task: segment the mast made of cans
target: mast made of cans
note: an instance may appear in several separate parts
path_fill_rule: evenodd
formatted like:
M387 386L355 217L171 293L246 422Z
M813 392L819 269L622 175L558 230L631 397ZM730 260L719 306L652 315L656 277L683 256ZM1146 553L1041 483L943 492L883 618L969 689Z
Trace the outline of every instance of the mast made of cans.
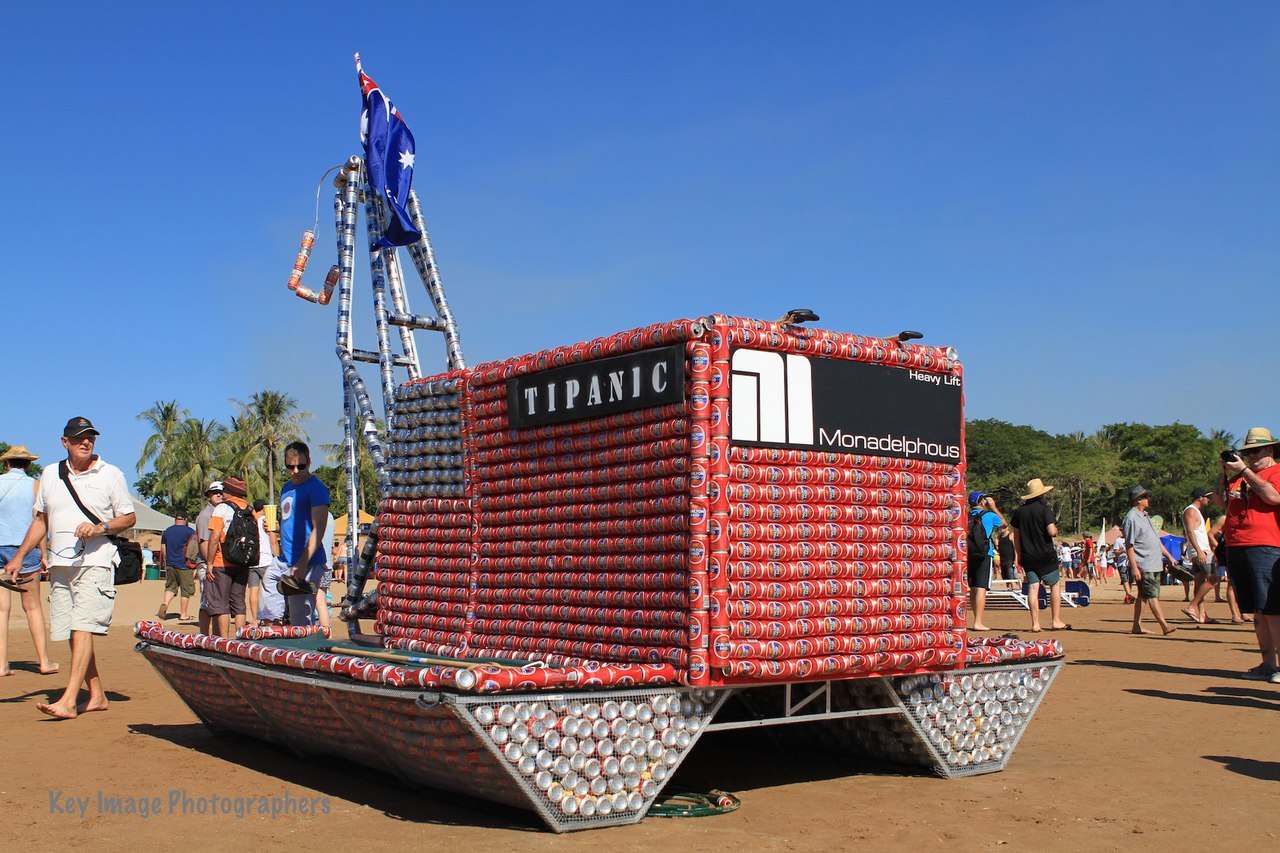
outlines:
M337 291L336 353L340 364L344 396L344 456L349 516L346 539L350 567L342 613L352 635L359 632L358 619L374 611L377 593L363 594L372 566L377 523L369 527L365 548L359 549L360 478L356 436L362 436L376 474L379 496L409 499L462 497L461 431L456 417L456 382L448 381L401 385L396 376L397 367L406 371L410 383L423 377L414 330L431 330L444 334L448 371L465 369L458 331L442 285L417 194L410 190L408 212L421 237L406 249L436 311L434 316L411 313L398 249L381 245L386 219L385 202L370 187L362 158L352 156L335 177L334 213L338 262L330 271L322 291L317 294L300 285L316 234L307 230L288 285L301 299L326 305ZM377 351L355 348L352 327L353 277L358 207L364 206ZM383 411L377 413L357 363L378 364ZM379 413L386 424L390 453L384 447L378 428ZM431 455L429 467L405 461Z

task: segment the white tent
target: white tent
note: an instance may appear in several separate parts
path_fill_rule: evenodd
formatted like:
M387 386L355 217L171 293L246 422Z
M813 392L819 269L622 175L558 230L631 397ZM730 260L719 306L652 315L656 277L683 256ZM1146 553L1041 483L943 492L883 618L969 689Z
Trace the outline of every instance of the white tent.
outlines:
M131 497L136 517L134 529L139 530L148 530L162 532L174 523L174 519L150 507L137 498Z

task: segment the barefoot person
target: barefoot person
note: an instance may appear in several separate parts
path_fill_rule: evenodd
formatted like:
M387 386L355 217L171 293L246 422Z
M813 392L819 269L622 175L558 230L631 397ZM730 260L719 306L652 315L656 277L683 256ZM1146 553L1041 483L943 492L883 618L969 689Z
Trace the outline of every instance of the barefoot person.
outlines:
M1044 496L1055 487L1046 485L1038 477L1027 482L1028 493L1022 496L1023 504L1012 515L1010 523L1014 530L1014 541L1019 566L1024 570L1028 586L1028 603L1031 614L1033 632L1041 632L1039 593L1041 584L1048 587L1050 595L1051 629L1062 630L1071 628L1060 619L1062 587L1058 551L1052 539L1058 534L1056 515L1044 500Z
M1167 558L1171 564L1177 563L1162 542L1147 512L1150 502L1150 493L1139 485L1129 489L1130 509L1124 520L1122 527L1129 562L1138 593L1134 606L1132 634L1149 634L1154 633L1141 628L1142 604L1146 602L1151 612L1166 636L1177 630L1166 621L1159 601L1161 576L1163 572L1163 559Z
M8 468L0 475L0 565L7 564L17 552L33 519L33 507L40 483L28 475L29 467L38 457L21 445L7 449L0 459ZM40 571L43 566L41 548L27 553L14 591L0 591L0 676L9 676L8 628L13 596L19 596L25 613L37 656L39 673L46 675L56 673L60 666L49 659L45 620L40 589Z
M1190 619L1200 624L1212 624L1218 621L1207 615L1204 603L1208 594L1214 587L1215 567L1209 537L1209 529L1204 512L1212 499L1212 493L1206 489L1198 487L1192 491L1191 501L1183 510L1182 521L1184 533L1187 540L1183 553L1190 557L1191 569L1195 578L1195 592L1189 606L1181 611Z
M68 454L66 461L44 469L34 506L35 516L18 551L4 569L12 582L22 569L23 559L49 535L51 639L69 639L71 648L69 683L62 697L55 704L38 703L37 709L57 719L74 719L79 713L107 710L108 704L99 673L94 648L94 636L106 635L113 614L115 594L113 566L118 550L108 537L130 530L136 519L125 479L120 469L101 460L93 451L99 433L87 418L74 417L64 427L62 443ZM81 684L88 686L88 701L77 703ZM98 524L89 520L84 509L102 519Z
M1004 526L1004 520L991 496L984 492L976 491L969 494L970 511L967 560L970 591L970 605L974 615L973 631L989 631L989 627L984 624L986 597L990 587L992 566L996 553L995 538L997 529Z

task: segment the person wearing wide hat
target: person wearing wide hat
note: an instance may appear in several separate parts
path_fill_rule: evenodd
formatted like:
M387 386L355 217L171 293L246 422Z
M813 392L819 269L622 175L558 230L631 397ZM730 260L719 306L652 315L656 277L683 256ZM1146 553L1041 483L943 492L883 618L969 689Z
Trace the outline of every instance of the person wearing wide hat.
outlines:
M17 551L33 519L33 507L40 483L28 474L31 463L40 458L23 446L13 446L0 455L0 463L7 469L0 476L0 565L7 564ZM13 594L19 594L33 640L38 662L38 671L42 674L54 674L60 666L49 659L45 619L40 588L40 572L44 564L43 543L26 555L17 580L0 579L0 585L14 592L0 592L0 676L10 675L8 651L8 629Z
M35 516L16 554L9 561L4 570L12 582L21 570L23 558L48 536L51 640L69 639L71 650L68 686L56 703L37 702L37 710L57 719L68 720L88 711L106 711L109 705L97 667L94 637L107 635L115 607L114 565L119 554L114 538L135 526L136 516L123 472L94 453L99 432L89 418L73 417L65 425L61 440L68 458L43 470L34 505ZM88 688L89 697L83 705L77 701L82 684Z
M1057 548L1053 542L1058 533L1056 514L1043 498L1055 487L1045 484L1039 477L1027 481L1027 493L1022 496L1023 503L1012 515L1010 519L1018 562L1025 574L1028 585L1028 603L1031 615L1033 633L1041 631L1039 595L1041 585L1047 586L1050 595L1051 630L1068 630L1071 626L1061 620L1061 602L1062 582Z
M1166 636L1177 630L1164 617L1159 600L1160 588L1165 558L1172 564L1177 563L1162 542L1159 535L1147 512L1150 502L1150 493L1142 486L1136 485L1128 491L1130 509L1122 524L1122 528L1128 560L1138 593L1134 606L1132 634L1152 634L1141 627L1142 606L1145 601L1153 616Z
M1222 471L1214 495L1227 510L1223 531L1227 546L1227 568L1242 613L1254 612L1254 627L1262 662L1244 674L1249 680L1267 680L1280 685L1280 662L1277 658L1277 648L1280 643L1280 465L1275 464L1278 440L1264 427L1254 427L1249 430L1239 449L1233 453L1224 453L1220 462Z

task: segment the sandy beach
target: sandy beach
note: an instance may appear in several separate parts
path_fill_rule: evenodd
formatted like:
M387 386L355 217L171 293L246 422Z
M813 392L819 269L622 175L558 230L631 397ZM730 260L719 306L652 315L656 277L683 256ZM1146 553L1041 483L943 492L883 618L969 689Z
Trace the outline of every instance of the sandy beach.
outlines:
M111 709L65 723L39 715L34 703L57 697L62 677L37 675L25 619L16 603L9 628L13 676L0 679L0 719L7 734L0 799L11 818L5 833L12 848L113 850L203 843L211 838L258 849L356 847L497 850L667 849L736 850L903 849L942 843L960 849L1108 850L1121 849L1197 850L1277 844L1276 814L1280 804L1279 686L1242 680L1238 674L1257 662L1250 625L1195 625L1180 616L1182 589L1165 588L1165 609L1180 629L1169 638L1129 636L1130 611L1114 586L1097 591L1092 607L1065 611L1075 630L1058 633L1068 650L1065 666L1004 773L949 781L814 753L782 752L762 733L724 733L705 736L667 790L720 788L738 793L743 805L735 814L695 819L648 819L635 826L555 836L534 815L435 791L403 789L396 781L337 760L306 760L266 743L210 735L134 649L133 623L153 615L163 584L150 580L121 590L112 633L97 646ZM278 816L197 813L197 800L212 795L308 800L310 815L294 805ZM1026 631L1026 611L989 611L989 624L1001 631ZM112 813L113 804L151 809L154 814ZM67 666L68 649L64 642L55 646L55 659ZM1211 605L1211 615L1226 620L1226 605Z

